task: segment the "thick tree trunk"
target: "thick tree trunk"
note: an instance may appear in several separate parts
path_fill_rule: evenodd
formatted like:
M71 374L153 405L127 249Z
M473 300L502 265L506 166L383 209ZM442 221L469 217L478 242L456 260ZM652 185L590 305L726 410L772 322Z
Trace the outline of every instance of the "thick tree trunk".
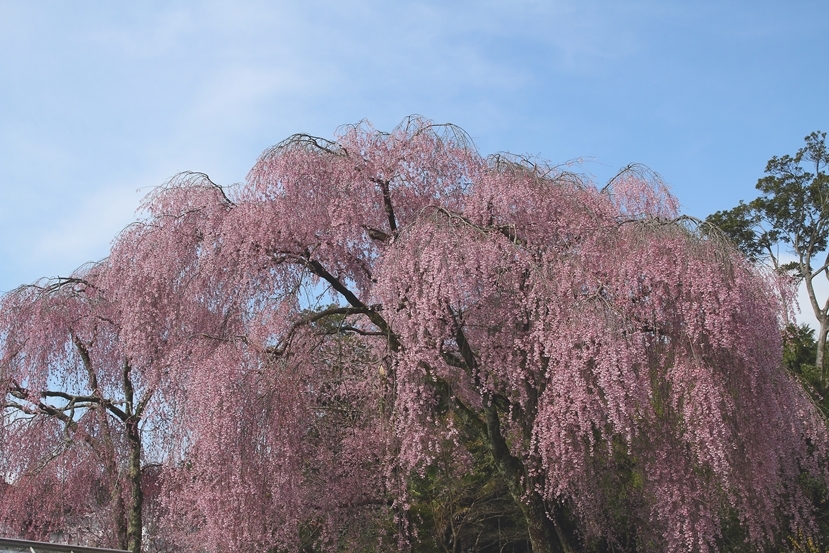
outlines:
M484 416L482 421L456 399L462 421L475 427L486 441L496 466L514 500L521 510L526 521L533 553L572 553L578 549L572 536L571 525L562 509L557 509L552 513L548 513L545 503L528 476L522 461L511 454L509 447L501 432L500 419L496 405L485 398ZM477 361L460 325L456 333L456 338L460 352L465 364L473 375L477 370Z
M824 365L824 356L826 347L827 333L829 330L829 318L825 318L819 321L818 337L817 344L816 360L815 365L821 376L824 387L825 389L829 383L829 376L826 372L826 368Z
M116 471L114 479L116 479L110 494L113 504L113 523L116 534L117 548L125 548L127 544L127 538L123 521L124 521L126 508L121 486Z
M576 549L574 541L567 530L564 515L559 509L552 514L554 521L549 516L543 499L526 480L528 478L522 462L510 453L508 446L501 433L499 416L495 405L490 405L486 410L487 441L496 466L507 485L511 495L520 508L526 520L533 553L573 553Z
M112 481L112 487L110 491L110 496L113 503L113 526L116 533L117 547L124 548L127 544L128 539L124 523L126 508L120 478L114 443L112 438L107 411L107 401L99 388L97 375L92 363L87 344L73 334L72 340L80 356L87 373L89 387L93 395L100 401L95 409L95 413L99 423L102 442L102 448L98 453Z
M141 463L142 445L139 424L143 407L140 403L136 409L134 401L134 388L131 379L131 369L128 359L124 359L123 368L123 385L126 402L124 423L128 442L128 481L130 496L126 519L127 549L132 553L141 553L143 532L143 522L142 517L143 499Z
M130 501L127 514L127 548L132 553L141 553L143 526L142 516L143 502L143 493L141 485L141 447L140 432L137 421L131 419L127 424L127 435L129 447L128 477L130 489Z

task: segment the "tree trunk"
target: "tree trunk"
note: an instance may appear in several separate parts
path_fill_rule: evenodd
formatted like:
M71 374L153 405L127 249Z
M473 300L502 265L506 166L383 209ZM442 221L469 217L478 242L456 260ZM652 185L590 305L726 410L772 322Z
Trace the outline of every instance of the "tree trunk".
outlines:
M815 366L821 376L822 382L825 390L828 380L824 364L824 355L826 347L827 333L829 330L829 318L824 318L819 320L819 324L817 346L816 359Z
M567 528L568 525L562 509L558 509L552 513L553 521L549 516L543 499L530 483L522 462L510 453L508 446L501 433L499 416L495 405L490 405L486 410L487 441L497 468L507 485L509 492L520 508L525 517L533 553L572 553L577 549Z
M117 548L124 548L127 544L127 540L123 523L125 516L125 512L126 508L124 502L124 498L117 471L114 476L115 480L112 489L110 493L110 497L113 502L113 521L116 534Z
M130 490L130 501L127 514L127 532L128 550L132 553L141 553L142 543L143 523L142 519L143 495L141 484L141 446L140 433L137 420L132 419L127 422L127 435L129 446L128 477Z

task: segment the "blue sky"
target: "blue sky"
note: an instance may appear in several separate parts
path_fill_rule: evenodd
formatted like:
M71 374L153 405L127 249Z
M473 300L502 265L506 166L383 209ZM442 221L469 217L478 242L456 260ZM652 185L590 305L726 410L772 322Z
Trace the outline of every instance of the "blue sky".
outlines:
M221 184L240 182L263 149L298 131L329 137L339 125L367 119L386 131L412 113L460 125L470 133L483 153L502 151L536 155L556 163L581 158L593 160L583 168L604 181L627 163L640 161L659 173L672 187L687 213L700 217L754 197L754 186L770 156L795 152L811 130L829 130L829 4L825 0L751 1L438 1L170 2L0 1L0 233L0 292L44 276L65 275L84 262L106 256L112 238L133 219L141 196L179 171L202 171Z

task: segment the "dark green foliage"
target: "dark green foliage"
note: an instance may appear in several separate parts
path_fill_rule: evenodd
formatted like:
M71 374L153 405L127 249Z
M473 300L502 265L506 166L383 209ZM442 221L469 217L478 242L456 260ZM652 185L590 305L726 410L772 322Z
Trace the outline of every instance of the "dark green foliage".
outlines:
M790 324L785 328L783 362L785 366L801 383L828 422L829 420L829 390L822 380L822 374L814 365L817 347L814 330L805 324L798 325ZM820 535L829 538L829 503L825 486L816 480L808 478L804 475L801 483L809 492L815 507L816 521L820 530ZM793 550L806 552L823 550L817 548L817 543L801 536L801 540L793 540ZM809 542L815 547L811 549L801 547ZM801 546L799 550L795 545Z
M730 210L719 211L707 217L707 221L721 230L731 242L751 260L758 261L766 250L766 244L761 245L761 241L755 229L759 222L759 217L753 210L751 206L741 201L738 206Z
M418 535L413 544L413 551L420 553L449 553L473 551L484 553L521 553L531 551L525 519L498 473L490 455L482 440L463 435L464 448L447 447L421 477L413 479L410 486L411 502L410 520L416 525Z
M826 172L829 158L825 141L826 133L814 132L805 138L806 145L793 156L771 157L765 169L766 176L758 180L756 187L762 195L748 203L741 202L730 210L719 211L709 216L706 220L719 228L746 256L755 261L768 255L777 267L778 253L775 248L779 244L786 245L807 262L802 267L797 263L779 267L791 271L802 279L812 270L808 260L826 250L829 233L829 176Z
M825 171L829 161L829 153L825 144L826 133L814 132L805 138L806 145L793 156L772 157L765 169L767 175L759 180L755 187L763 194L752 202L753 209L771 226L769 240L773 242L780 241L814 254L825 251L829 234L829 177Z
M788 324L784 331L784 342L783 363L787 370L799 380L814 402L829 421L829 389L822 379L822 372L816 368L814 363L816 355L817 343L814 330L806 324Z
M805 324L790 324L785 328L783 362L785 367L792 373L803 379L811 385L820 385L820 374L814 365L817 346L814 329Z

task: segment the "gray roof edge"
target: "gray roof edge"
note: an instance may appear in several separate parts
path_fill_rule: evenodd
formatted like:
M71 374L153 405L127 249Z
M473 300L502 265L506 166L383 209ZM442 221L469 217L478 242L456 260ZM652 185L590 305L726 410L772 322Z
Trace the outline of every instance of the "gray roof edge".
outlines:
M52 552L65 553L70 551L74 553L129 553L128 551L122 550L99 548L88 547L77 545L72 545L43 542L5 538L0 537L0 546L31 548L48 552Z

